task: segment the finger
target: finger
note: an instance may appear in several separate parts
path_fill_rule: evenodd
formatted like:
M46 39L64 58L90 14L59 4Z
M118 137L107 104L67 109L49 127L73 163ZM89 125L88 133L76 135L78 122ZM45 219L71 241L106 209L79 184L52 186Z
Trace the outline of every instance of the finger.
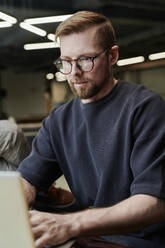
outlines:
M44 232L42 226L36 226L31 228L33 234L35 238L38 238L42 236Z
M32 226L36 226L41 224L39 223L42 223L42 214L40 212L36 211L35 212L31 212L29 213L30 217L30 222Z
M30 210L28 211L30 216L32 216L38 213L41 213L39 211L35 210Z
M46 245L48 245L49 236L46 234L42 235L39 239L38 237L35 241L35 247L38 248L42 248Z

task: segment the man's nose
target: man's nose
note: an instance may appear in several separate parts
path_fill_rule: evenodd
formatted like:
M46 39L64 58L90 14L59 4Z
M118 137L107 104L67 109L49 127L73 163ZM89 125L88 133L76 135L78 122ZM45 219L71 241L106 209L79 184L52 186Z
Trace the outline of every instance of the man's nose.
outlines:
M79 67L76 61L72 61L72 66L71 75L74 75L78 74L82 72Z

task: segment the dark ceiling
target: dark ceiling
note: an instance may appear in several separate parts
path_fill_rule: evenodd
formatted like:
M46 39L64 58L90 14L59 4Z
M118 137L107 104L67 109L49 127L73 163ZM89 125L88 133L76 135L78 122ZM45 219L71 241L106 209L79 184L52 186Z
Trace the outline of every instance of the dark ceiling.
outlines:
M23 45L27 43L50 42L47 38L36 35L19 27L19 23L28 18L42 17L56 15L71 14L79 10L92 10L103 14L110 18L116 31L117 41L120 48L120 59L125 58L142 55L148 57L149 54L158 52L165 51L165 0L93 0L0 0L0 10L12 16L17 18L18 22L11 27L5 28L0 28L0 71L10 67L18 72L34 72L39 71L48 72L54 70L53 62L59 55L59 48L38 50L26 51L23 49ZM54 33L57 23L51 23L49 24L45 24L35 25L50 33Z

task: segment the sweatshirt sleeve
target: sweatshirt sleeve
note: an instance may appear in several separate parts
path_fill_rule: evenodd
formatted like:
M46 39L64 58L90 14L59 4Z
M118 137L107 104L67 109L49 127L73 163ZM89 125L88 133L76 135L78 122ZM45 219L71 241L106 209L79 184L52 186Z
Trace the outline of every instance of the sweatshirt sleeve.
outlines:
M165 102L159 96L155 94L152 98L147 99L138 106L134 112L133 123L132 130L134 139L132 152L130 159L130 164L132 169L133 177L133 181L131 187L131 194L149 194L161 198L165 198Z
M59 168L55 153L52 146L51 137L50 120L50 116L43 121L43 122L42 126L34 140L32 144L32 150L30 154L26 159L22 161L18 169L22 176L34 186L38 189L41 190L47 189L54 181L62 175L61 169Z

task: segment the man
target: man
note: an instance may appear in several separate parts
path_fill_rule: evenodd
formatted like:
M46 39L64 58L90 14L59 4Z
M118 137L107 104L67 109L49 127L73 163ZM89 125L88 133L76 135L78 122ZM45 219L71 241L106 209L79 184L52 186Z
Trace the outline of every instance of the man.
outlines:
M113 66L118 58L118 47L115 42L115 36L113 28L109 20L102 15L86 11L76 13L58 26L55 37L60 39L61 56L56 62L57 68L66 75L69 85L77 98L53 111L48 118L44 120L43 125L33 143L32 154L21 163L19 170L22 174L27 198L29 203L34 201L37 190L46 189L60 176L64 174L72 192L80 205L86 210L70 214L61 215L34 211L29 212L32 229L36 239L35 243L37 248L41 248L45 245L57 245L73 238L93 235L102 236L102 239L130 247L143 248L164 247L165 241L164 233L165 223L165 112L165 104L159 95L148 90L143 86L118 80L113 77Z

